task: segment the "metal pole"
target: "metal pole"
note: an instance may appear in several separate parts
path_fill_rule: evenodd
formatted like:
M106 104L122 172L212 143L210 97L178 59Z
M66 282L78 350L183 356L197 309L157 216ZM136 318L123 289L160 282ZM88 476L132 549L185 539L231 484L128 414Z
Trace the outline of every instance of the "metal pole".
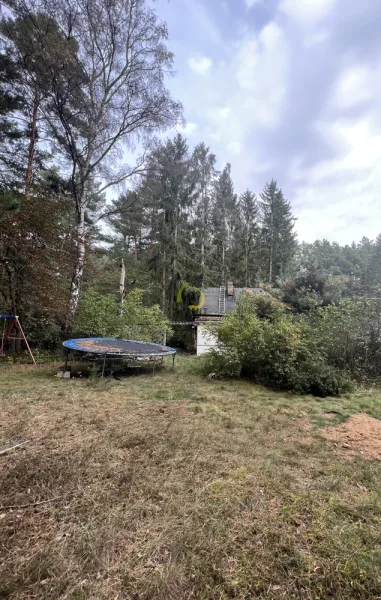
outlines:
M104 357L102 371L102 377L104 377L105 369L107 354L105 354Z
M65 357L64 372L68 371L67 370L68 357L69 349L67 348L65 348Z
M172 370L174 370L175 360L176 354L173 354L173 359Z

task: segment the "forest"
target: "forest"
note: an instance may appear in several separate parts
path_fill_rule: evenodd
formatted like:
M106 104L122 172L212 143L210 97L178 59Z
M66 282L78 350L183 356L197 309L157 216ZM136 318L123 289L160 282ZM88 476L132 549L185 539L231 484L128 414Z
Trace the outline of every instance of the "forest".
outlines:
M177 289L186 281L196 288L223 285L230 279L236 286L272 288L298 314L315 307L333 305L354 297L375 298L381 274L381 235L375 240L366 239L344 246L324 240L306 243L297 240L291 197L288 201L275 177L260 190L237 191L241 182L232 180L232 165L219 166L218 156L202 141L192 146L180 132L183 125L182 104L171 97L165 81L175 59L167 47L167 28L143 0L116 3L111 0L92 0L90 9L86 0L10 0L1 20L0 89L0 309L20 316L32 345L39 348L53 348L71 334L126 335L132 333L145 340L170 323L191 317L184 307L176 302ZM125 274L125 284L120 285L121 268Z

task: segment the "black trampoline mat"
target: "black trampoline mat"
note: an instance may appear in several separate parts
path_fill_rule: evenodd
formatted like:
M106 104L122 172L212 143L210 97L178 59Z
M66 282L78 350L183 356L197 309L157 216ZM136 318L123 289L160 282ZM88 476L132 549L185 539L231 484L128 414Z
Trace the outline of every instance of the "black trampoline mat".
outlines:
M163 356L176 353L175 349L164 345L152 343L133 340L124 340L113 338L81 338L77 339L69 339L62 344L69 349L82 352L116 355L121 355L134 357L137 356Z

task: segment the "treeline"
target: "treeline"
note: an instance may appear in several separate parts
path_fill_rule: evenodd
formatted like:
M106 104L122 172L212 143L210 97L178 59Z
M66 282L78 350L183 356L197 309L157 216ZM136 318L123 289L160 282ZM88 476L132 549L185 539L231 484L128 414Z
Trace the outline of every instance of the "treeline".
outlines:
M238 286L253 287L265 281L271 284L287 272L297 247L293 218L290 205L275 181L268 183L258 198L250 189L238 196L234 189L229 163L220 172L216 170L216 157L204 143L200 143L190 152L186 139L178 133L173 139L157 142L147 157L147 171L133 190L115 200L110 209L116 213L107 219L113 234L105 238L111 245L111 253L124 258L130 270L129 281L139 281L139 285L156 287L156 297L165 313L172 319L176 308L176 293L183 282L187 281L198 287L218 286L230 279Z

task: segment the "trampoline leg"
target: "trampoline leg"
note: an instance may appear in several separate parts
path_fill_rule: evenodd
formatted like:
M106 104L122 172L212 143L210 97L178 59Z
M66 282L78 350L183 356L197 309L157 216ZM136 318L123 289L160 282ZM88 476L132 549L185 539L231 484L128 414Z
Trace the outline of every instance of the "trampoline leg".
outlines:
M173 357L172 370L174 370L175 362L175 355L173 355Z
M105 373L105 369L107 354L105 354L104 357L102 369L102 376L103 378Z
M68 356L68 352L69 352L68 348L65 348L65 355L64 372L68 371L67 370Z
M155 373L155 368L156 360L154 357L153 362L153 376Z

